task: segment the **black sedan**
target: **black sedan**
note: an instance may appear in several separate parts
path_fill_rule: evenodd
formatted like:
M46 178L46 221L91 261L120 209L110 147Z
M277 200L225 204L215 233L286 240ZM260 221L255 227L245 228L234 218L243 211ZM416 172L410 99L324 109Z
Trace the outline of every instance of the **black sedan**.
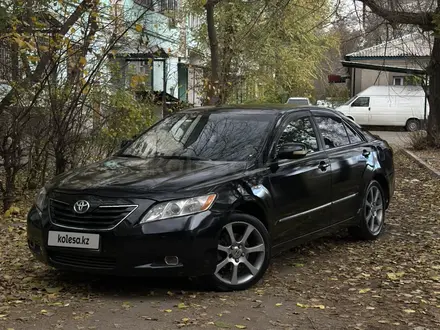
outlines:
M38 259L60 270L127 275L155 276L184 276L205 278L219 290L236 290L248 288L259 280L267 269L271 256L307 240L343 228L348 228L352 234L361 239L374 240L383 233L386 211L394 191L394 170L392 149L386 142L370 134L352 121L335 111L315 107L292 108L288 106L274 107L225 107L192 109L174 114L162 120L125 145L112 157L57 177L39 192L35 205L28 214L27 228L29 248Z

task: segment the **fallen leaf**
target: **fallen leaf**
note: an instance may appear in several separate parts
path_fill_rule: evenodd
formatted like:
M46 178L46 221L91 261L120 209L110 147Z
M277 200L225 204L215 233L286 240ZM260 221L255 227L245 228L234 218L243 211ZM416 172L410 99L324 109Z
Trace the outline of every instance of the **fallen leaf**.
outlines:
M235 325L236 328L240 329L244 329L248 328L244 325L237 325L239 324Z
M185 309L189 307L190 306L185 305L185 303L180 303L176 306L180 309Z
M403 310L404 312L409 314L414 313L416 313L416 311L411 309L407 309Z
M164 311L164 312L169 313L173 312L172 311L171 309L167 309L165 310Z
M404 272L399 272L395 273L387 273L387 276L389 279L394 281L400 279L404 274Z
M130 303L128 302L123 302L122 306L124 309L128 309L132 307Z
M226 323L219 321L218 321L214 323L215 326L221 328L230 328L231 326Z
M275 306L279 307L283 305L282 303L276 303Z
M366 293L372 290L369 288L365 288L367 289L363 289L359 290L359 293L362 294Z
M50 294L58 293L64 288L62 287L47 287L49 288L45 288L46 292Z

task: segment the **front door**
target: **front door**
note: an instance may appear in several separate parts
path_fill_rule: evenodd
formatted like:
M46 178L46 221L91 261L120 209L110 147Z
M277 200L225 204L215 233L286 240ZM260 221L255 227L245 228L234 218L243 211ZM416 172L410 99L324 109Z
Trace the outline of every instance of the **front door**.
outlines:
M367 125L369 124L370 108L370 98L361 96L351 103L350 108L350 116L354 118L355 122L359 124L360 125Z
M340 118L327 113L321 115L317 110L314 117L323 138L325 146L327 150L330 161L332 173L332 224L343 221L354 217L360 207L364 182L363 178L367 165L367 160L371 152L371 150L357 133L356 131L343 122Z
M281 127L279 134L276 138L273 156L276 160L276 151L285 143L297 142L306 144L309 153L301 159L291 160L282 160L276 161L276 165L270 177L270 187L274 202L276 222L274 244L282 243L308 234L326 227L330 224L331 202L331 170L325 150L321 150L319 140L316 134L316 130L312 122L309 112L292 114Z

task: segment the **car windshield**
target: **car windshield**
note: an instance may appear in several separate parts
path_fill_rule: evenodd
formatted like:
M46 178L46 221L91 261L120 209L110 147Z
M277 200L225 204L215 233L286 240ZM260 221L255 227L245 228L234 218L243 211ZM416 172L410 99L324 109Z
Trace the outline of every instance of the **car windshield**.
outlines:
M161 157L167 158L222 161L247 161L254 157L259 151L262 143L271 123L275 116L271 114L244 114L229 112L207 113L194 112L196 113L181 113L170 116L148 130L127 147L120 152L119 156L144 158Z
M309 103L308 99L298 99L300 98L296 99L290 98L289 100L288 98L287 104L298 105L298 106L305 105L309 105Z

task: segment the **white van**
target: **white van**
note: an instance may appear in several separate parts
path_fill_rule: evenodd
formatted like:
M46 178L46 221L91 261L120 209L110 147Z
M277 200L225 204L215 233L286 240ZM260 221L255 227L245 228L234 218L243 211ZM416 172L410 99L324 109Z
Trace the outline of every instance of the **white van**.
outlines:
M360 125L383 126L403 126L409 131L415 131L421 128L421 122L424 118L425 104L425 93L422 87L418 86L371 86L354 97L343 105L335 109L340 111ZM427 117L429 113L429 105L426 100L426 105Z

